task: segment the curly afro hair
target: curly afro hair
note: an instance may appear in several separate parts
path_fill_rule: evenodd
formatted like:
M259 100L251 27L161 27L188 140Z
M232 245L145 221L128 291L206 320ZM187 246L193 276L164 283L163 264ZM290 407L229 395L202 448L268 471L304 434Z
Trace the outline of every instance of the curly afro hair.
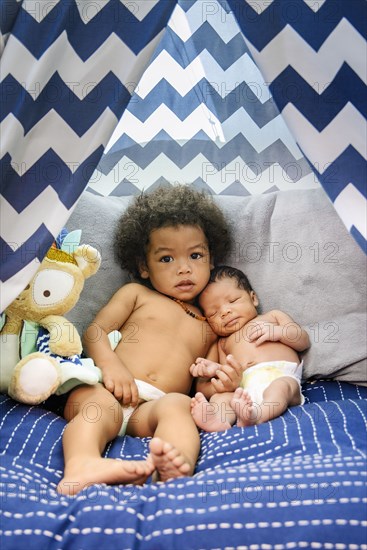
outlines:
M156 229L169 226L188 225L198 226L202 229L208 241L209 249L212 261L219 262L223 261L231 246L231 239L230 228L221 210L215 203L211 195L203 191L198 191L187 185L180 184L169 187L160 187L151 192L143 192L133 200L119 220L116 228L114 244L116 259L120 266L125 269L136 279L140 279L139 266L146 263L146 253L151 232Z

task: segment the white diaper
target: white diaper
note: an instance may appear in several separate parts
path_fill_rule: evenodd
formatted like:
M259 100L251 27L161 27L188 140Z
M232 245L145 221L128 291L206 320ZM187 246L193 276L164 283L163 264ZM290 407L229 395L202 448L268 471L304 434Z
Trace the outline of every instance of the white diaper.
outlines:
M164 396L165 392L150 384L142 380L134 379L138 389L139 399L145 402L158 399ZM129 406L122 407L123 415L123 421L118 435L123 436L125 435L127 426L131 416L136 409L138 405L134 407L129 405ZM122 337L121 332L114 330L107 335L110 341L111 347L114 351Z
M252 366L245 370L242 377L241 387L247 390L253 402L259 405L263 402L263 394L265 390L271 383L275 379L286 376L290 377L296 380L299 384L301 404L303 404L305 400L301 392L301 383L303 362L299 363L286 361L273 361L269 362L263 362Z
M139 398L145 402L158 399L164 396L165 392L150 384L146 382L141 380L135 379L135 382L138 388ZM123 415L123 419L121 427L118 435L123 436L125 435L127 426L131 416L136 409L138 405L134 407L129 405L129 406L122 407Z

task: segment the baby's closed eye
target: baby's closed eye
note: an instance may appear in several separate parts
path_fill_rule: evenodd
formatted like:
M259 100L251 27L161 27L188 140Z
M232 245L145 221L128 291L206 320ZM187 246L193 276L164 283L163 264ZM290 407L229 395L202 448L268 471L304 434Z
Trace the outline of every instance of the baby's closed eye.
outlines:
M211 318L214 317L217 313L216 311L212 312L208 312L206 313L205 311L205 315L207 318Z

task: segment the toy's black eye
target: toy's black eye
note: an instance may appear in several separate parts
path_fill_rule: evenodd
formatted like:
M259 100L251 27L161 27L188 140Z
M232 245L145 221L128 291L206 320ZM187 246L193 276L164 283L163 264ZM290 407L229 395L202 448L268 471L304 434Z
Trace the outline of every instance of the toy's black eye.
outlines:
M40 271L35 275L32 286L32 296L34 301L37 306L45 308L50 308L66 299L72 292L74 285L74 277L72 274L59 270L45 269Z

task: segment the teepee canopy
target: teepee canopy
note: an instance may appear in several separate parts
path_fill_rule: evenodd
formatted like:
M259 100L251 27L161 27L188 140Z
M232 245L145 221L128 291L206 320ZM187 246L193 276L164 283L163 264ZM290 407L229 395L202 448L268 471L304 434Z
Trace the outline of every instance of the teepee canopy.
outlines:
M217 194L243 195L322 185L345 224L362 248L366 248L366 50L367 3L363 0L348 2L329 0L211 0L116 0L92 2L88 0L37 2L27 0L2 4L3 48L1 62L2 111L1 116L1 310L5 309L27 284L55 237L66 222L85 187L100 195L129 195L169 182L183 181Z

